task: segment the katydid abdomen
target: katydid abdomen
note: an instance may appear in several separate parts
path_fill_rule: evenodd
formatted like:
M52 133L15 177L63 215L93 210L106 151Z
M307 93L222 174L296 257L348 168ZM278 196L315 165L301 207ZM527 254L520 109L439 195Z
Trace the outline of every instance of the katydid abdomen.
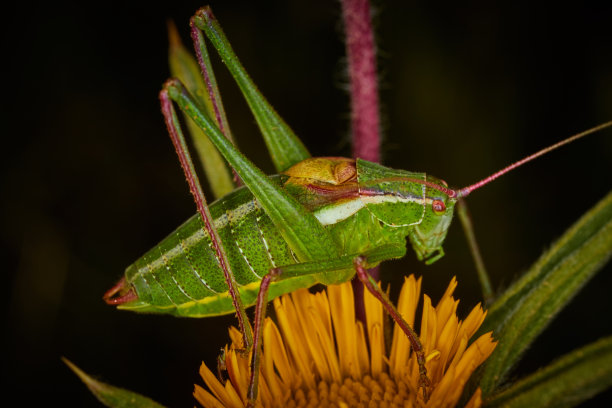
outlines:
M425 174L390 169L367 161L338 158L312 158L299 163L274 180L312 212L319 221L330 233L337 247L339 256L363 254L370 250L389 244L404 247L408 236L419 258L427 258L440 251L452 214L452 200L422 184L426 179ZM121 292L132 291L132 296L116 302L120 308L143 312L164 313L194 317L200 317L232 313L234 308L225 278L200 215L196 214L126 269ZM271 269L299 263L299 259L249 190L243 187L211 204L210 211L245 306L254 305L262 277ZM353 267L334 271L332 275L311 274L271 283L269 294L270 299L300 288L309 287L319 282L327 284L348 280L354 273ZM443 200L444 211L435 214L432 209L432 203ZM425 229L430 223L438 229Z
M135 290L139 300L122 304L120 308L143 312L166 313L196 317L232 313L234 309L225 279L200 215L196 214L186 221L158 245L150 250L126 269L125 279ZM248 189L243 187L209 205L215 227L220 236L244 303L250 305L254 303L261 279L271 268L295 263L296 259L278 231ZM290 279L274 285L272 289L276 296L294 290L297 284ZM297 287L309 286L303 277Z

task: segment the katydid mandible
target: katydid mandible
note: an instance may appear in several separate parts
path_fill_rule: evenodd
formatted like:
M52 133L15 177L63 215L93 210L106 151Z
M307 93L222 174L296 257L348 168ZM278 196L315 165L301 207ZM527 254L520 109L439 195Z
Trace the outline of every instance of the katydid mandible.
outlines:
M283 294L319 283L329 285L344 282L356 275L380 301L409 337L419 364L424 397L428 398L425 357L417 336L365 271L383 261L405 256L407 237L418 259L430 265L444 255L442 247L458 200L509 171L545 153L586 135L612 125L608 122L567 139L521 160L468 187L452 189L443 181L426 174L393 169L364 160L334 157L312 158L291 130L259 93L239 62L209 8L203 8L191 19L192 32L199 63L206 78L211 72L202 31L215 47L238 83L252 110L280 174L269 178L238 151L219 128L221 120L203 107L178 80L168 80L159 96L167 126L198 207L198 213L126 269L124 277L103 296L106 302L127 310L193 317L204 317L236 312L246 347L254 347L249 399L252 403L256 400L260 334L267 301ZM246 185L207 206L173 106L173 102L202 129ZM252 330L243 308L256 305L254 325ZM220 103L216 89L208 88L213 105Z

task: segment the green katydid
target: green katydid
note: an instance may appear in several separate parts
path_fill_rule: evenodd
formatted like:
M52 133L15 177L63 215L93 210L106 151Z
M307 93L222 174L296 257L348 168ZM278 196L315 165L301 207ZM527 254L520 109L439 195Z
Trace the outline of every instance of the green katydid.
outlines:
M423 351L417 336L365 271L383 261L405 256L407 237L418 258L430 264L444 255L442 246L458 200L505 173L555 148L606 127L612 126L609 122L572 137L526 158L470 186L456 190L449 188L444 181L425 174L393 169L359 159L334 158L311 158L299 140L259 93L239 62L209 9L203 8L192 18L192 32L199 60L205 73L203 31L219 53L239 85L252 110L280 174L269 178L239 152L219 129L219 120L208 115L178 80L168 80L159 96L167 126L198 207L198 212L159 244L127 268L124 277L103 296L107 302L128 310L196 317L203 317L237 312L246 347L254 347L249 400L256 400L260 333L267 301L282 294L319 283L327 285L344 282L356 275L381 302L406 333L419 361L423 391L426 399L428 382ZM198 180L173 105L173 101L199 125L246 185L208 206ZM249 324L243 307L256 305L253 330Z

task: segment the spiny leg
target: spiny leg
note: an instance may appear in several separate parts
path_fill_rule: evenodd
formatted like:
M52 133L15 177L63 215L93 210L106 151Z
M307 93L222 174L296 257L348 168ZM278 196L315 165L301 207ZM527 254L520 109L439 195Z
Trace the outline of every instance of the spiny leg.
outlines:
M254 407L256 402L258 390L259 371L261 356L261 345L263 337L262 331L265 318L268 299L269 286L273 282L291 277L300 276L333 270L334 266L329 266L328 263L324 262L313 262L291 265L284 267L272 268L262 279L256 301L255 306L255 314L253 324L253 331L254 337L251 361L251 368L248 393L248 407ZM337 269L341 269L343 264L346 266L350 266L351 257L338 258Z
M475 236L470 214L468 210L467 205L464 199L459 199L457 205L457 213L464 231L468 244L471 253L475 264L485 304L490 303L493 298L493 293L489 277L484 264Z
M214 119L218 125L219 129L230 141L234 142L233 138L229 129L229 125L225 113L217 83L211 64L202 33L196 26L194 20L194 16L190 20L190 33L194 46L197 59L210 101L212 105L214 115Z
M212 221L212 217L209 211L205 196L202 189L197 175L182 131L175 110L165 88L159 94L162 110L169 133L183 169L191 191L205 227L211 239L211 242L220 266L223 271L224 275L237 316L243 337L244 347L248 349L252 345L253 338L246 312L238 291L236 281L231 269L220 239Z
M214 119L220 130L226 138L235 144L232 134L230 130L226 115L221 98L216 79L202 33L196 26L194 20L194 16L190 20L191 35L198 64L203 78L214 115ZM242 182L235 169L231 168L236 186L241 186Z
M307 149L287 124L276 112L259 91L236 56L219 23L214 16L210 7L206 6L197 11L191 21L192 25L203 31L208 39L217 50L223 61L236 81L254 115L269 150L277 171L282 172L298 162L310 157Z
M288 278L317 274L334 276L335 271L353 269L353 260L359 255L351 254L333 259L322 261L305 262L271 269L262 279L255 306L255 315L253 323L254 335L254 341L252 350L250 380L248 394L248 406L252 408L255 404L257 397L263 325L265 318L268 299L268 291L271 283ZM405 246L385 245L373 249L367 252L367 257L374 265L383 260L402 257L405 253Z
M385 294L367 272L366 265L366 257L360 255L354 259L354 266L358 277L367 289L378 299L389 314L401 328L407 336L416 355L419 368L420 379L419 380L419 387L423 387L423 396L425 401L429 401L429 394L428 387L432 384L427 376L427 371L425 367L426 360L423 347L418 336L397 310Z
M262 278L255 306L255 315L253 323L254 329L254 338L251 361L251 368L248 395L248 407L254 407L256 402L258 390L259 371L261 356L261 345L263 337L262 331L266 313L266 309L268 301L268 292L270 284L279 280L302 275L317 273L323 270L330 270L322 267L319 262L306 263L286 266L287 267L273 268ZM350 267L351 257L344 257L337 260ZM299 270L304 268L305 265L307 270Z
M254 327L253 336L254 334L251 364L251 368L248 392L248 407L254 407L256 402L258 390L259 371L261 356L261 343L263 338L262 331L266 313L266 308L268 300L267 297L270 284L278 279L281 274L281 268L272 268L262 279L256 302L254 322L253 323Z

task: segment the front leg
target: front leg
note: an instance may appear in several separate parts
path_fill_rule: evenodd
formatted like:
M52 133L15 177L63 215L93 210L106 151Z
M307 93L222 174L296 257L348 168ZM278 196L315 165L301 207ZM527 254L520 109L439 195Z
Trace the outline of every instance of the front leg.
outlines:
M259 374L260 368L262 336L263 325L266 314L266 308L268 301L268 292L271 283L288 278L318 274L324 271L328 274L352 267L351 266L352 255L334 259L335 260L302 263L281 267L273 268L262 278L255 306L255 314L253 324L253 348L252 350L250 378L247 397L248 401L247 407L254 407L257 399Z
M427 376L427 371L425 365L426 360L423 347L417 334L403 318L392 303L368 273L366 265L366 257L359 256L354 259L354 265L358 278L364 285L381 303L388 313L404 332L410 341L412 348L416 355L419 368L420 379L419 380L419 388L423 387L423 396L426 403L429 399L429 392L428 388L432 384Z

